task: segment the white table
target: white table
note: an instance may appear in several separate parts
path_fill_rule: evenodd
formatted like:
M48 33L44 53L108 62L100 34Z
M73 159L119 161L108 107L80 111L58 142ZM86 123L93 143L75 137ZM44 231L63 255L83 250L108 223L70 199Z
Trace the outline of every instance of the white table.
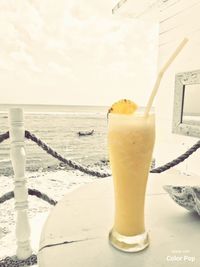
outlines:
M66 195L53 209L46 222L43 229L40 242L40 251L38 255L40 267L53 267L57 266L62 267L120 267L124 266L129 267L138 266L143 267L188 266L200 266L200 217L196 214L191 213L175 204L163 190L161 185L168 184L200 184L200 178L177 175L165 174L161 174L150 175L149 179L146 202L146 225L150 235L150 245L148 249L138 253L125 253L117 250L110 245L108 241L108 234L113 222L113 197L112 180L109 178L97 180L92 183L83 186L71 193Z

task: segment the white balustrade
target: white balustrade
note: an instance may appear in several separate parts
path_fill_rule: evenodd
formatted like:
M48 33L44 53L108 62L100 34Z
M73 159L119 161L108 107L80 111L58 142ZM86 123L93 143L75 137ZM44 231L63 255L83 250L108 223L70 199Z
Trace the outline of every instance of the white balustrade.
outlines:
M32 253L30 242L30 227L27 213L28 205L28 190L26 186L25 169L26 158L25 149L25 144L24 140L25 136L24 123L23 109L19 108L11 108L9 111L9 119L10 131L9 131L11 143L11 159L14 172L14 196L15 200L16 220L16 231L17 249L16 254L19 259L25 259L29 257Z

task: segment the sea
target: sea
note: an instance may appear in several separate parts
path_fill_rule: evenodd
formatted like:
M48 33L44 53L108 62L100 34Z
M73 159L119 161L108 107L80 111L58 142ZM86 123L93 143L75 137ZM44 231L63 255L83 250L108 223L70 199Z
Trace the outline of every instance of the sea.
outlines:
M74 161L83 165L92 167L98 165L106 164L108 159L107 144L107 113L108 107L102 106L73 106L51 105L16 105L24 109L24 123L25 129L31 132L56 151L66 158ZM29 140L26 140L26 171L44 171L55 170L63 168L63 164L44 151L33 142ZM0 174L7 175L12 174L12 170L10 158L10 144L9 139L1 143L0 144ZM14 105L0 105L0 135L8 131L9 130L8 115L8 110ZM77 132L93 131L95 132L91 135L85 136L79 136Z

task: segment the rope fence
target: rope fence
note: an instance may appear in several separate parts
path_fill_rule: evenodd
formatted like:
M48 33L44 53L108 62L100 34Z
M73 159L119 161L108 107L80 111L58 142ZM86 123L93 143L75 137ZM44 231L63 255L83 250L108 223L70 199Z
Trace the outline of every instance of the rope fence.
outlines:
M104 173L92 170L79 164L75 162L65 158L60 154L54 150L40 139L30 132L26 130L25 133L25 137L28 139L33 141L47 153L72 168L79 171L89 175L94 176L100 178L104 178L109 177L112 175L109 173ZM199 147L200 149L200 141L196 141L198 142L195 144L184 153L175 159L159 167L150 170L150 173L161 173L177 165L182 162L195 152ZM0 143L9 138L9 132L0 135Z
M150 170L150 173L161 173L175 166L184 161L198 149L200 148L200 141L196 141L198 142L196 143L184 153L175 159L157 168Z
M9 133L7 130L7 132L0 135L0 143L1 143L5 140L9 138Z
M75 162L65 158L33 134L26 130L25 135L26 139L30 140L37 144L40 147L47 153L65 164L74 169L89 175L94 176L100 178L104 178L112 176L110 173L105 173L92 170L79 164ZM175 159L159 167L150 170L150 173L161 173L177 165L182 162L195 152L196 150L200 148L200 141L195 144L184 153ZM34 253L30 257L24 260L20 260L16 257L8 257L0 260L0 267L10 267L29 266L37 264L37 257ZM28 194L34 196L43 200L50 204L56 206L57 202L44 193L40 192L39 190L33 189L28 188ZM11 192L6 193L0 197L0 204L1 204L13 198L14 198L14 191L9 191ZM0 143L1 143L9 138L9 132L6 132L0 135Z
M111 174L107 173L103 173L96 171L94 171L81 165L74 162L65 158L42 141L33 134L28 131L25 131L25 136L26 138L31 140L36 143L39 147L41 147L44 151L60 161L66 164L70 167L74 169L89 175L94 176L101 178L103 178L111 176Z
M33 189L28 188L28 194L32 196L36 196L36 197L41 199L45 201L51 205L54 205L54 207L57 203L58 202L54 200L44 193L40 192L39 190ZM0 204L1 204L13 198L14 198L14 191L11 191L6 193L0 197Z

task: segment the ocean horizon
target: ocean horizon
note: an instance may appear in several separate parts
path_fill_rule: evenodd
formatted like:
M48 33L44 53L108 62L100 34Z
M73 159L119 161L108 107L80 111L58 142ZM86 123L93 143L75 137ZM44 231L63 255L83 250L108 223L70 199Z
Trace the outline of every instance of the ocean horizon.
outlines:
M24 112L33 113L41 113L45 112L46 113L74 113L72 112L84 113L87 111L88 113L99 112L105 112L108 110L108 106L85 105L65 105L37 104L0 104L0 113L3 113L8 112L9 109L13 107L17 107L25 109L24 110Z

